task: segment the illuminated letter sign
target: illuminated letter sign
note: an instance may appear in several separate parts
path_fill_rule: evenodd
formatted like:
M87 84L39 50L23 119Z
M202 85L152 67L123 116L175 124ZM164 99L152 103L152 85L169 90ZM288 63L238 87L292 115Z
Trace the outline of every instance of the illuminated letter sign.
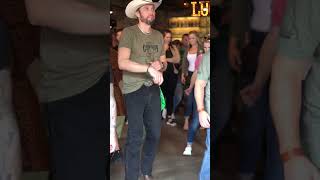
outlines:
M201 2L192 1L191 3L192 5L192 16L197 16L195 17L203 16L207 16L209 15L210 5L209 1ZM200 8L201 9L196 12L197 7L199 7L198 5L200 5Z

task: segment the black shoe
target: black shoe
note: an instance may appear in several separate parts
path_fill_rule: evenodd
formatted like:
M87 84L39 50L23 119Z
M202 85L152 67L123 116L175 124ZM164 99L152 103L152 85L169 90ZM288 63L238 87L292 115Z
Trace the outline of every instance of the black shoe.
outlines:
M173 119L169 118L167 122L165 123L168 125L172 126L172 127L176 126L176 124Z
M110 154L110 162L113 163L119 161L120 161L122 156L121 155L121 151L119 150L116 151Z

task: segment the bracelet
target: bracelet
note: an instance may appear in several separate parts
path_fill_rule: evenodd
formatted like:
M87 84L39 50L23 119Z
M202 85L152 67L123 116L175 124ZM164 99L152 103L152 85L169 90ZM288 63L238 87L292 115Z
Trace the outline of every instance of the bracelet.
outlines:
M197 110L198 112L199 113L203 111L205 111L205 109L203 108L201 108Z
M150 63L149 65L146 72L147 73L149 74L149 71L148 71L151 65Z
M304 156L304 152L302 148L300 147L296 147L298 148L294 148L283 153L281 153L281 158L284 163L288 161L294 157L297 156Z
M164 69L164 65L161 61L160 64L161 62L161 67L160 71L163 71Z

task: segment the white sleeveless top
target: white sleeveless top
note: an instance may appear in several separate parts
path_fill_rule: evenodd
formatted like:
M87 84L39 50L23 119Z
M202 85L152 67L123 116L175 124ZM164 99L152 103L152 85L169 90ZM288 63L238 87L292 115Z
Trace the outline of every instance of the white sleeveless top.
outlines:
M189 63L188 70L189 71L194 72L195 68L195 62L197 57L197 53L193 54L188 53L187 55L187 59Z
M267 32L269 31L271 26L272 4L272 0L253 0L253 13L251 21L251 28L255 30L263 32Z

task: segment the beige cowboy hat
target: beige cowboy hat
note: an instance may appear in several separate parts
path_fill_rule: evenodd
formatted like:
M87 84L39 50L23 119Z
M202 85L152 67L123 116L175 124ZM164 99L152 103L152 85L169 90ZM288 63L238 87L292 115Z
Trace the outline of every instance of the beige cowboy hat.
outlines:
M138 9L143 6L149 4L154 4L156 10L161 4L162 0L132 0L126 7L125 12L127 17L135 19L138 17L135 14Z

